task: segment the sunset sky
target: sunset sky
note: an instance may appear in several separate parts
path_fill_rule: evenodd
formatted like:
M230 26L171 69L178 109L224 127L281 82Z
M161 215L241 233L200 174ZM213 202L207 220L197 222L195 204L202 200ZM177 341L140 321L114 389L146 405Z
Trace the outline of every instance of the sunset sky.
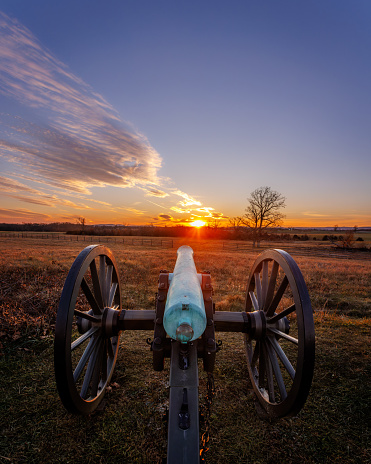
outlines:
M367 0L266 0L190 0L186 2L154 0L1 0L0 12L0 222L75 222L77 217L85 217L88 223L143 224L186 224L198 220L224 219L243 214L251 191L267 185L286 197L285 226L371 226L371 2Z

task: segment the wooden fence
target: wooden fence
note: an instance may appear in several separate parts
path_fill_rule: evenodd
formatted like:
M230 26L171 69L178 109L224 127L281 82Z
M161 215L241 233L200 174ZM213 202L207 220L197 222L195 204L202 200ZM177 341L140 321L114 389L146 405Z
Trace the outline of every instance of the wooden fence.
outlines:
M79 235L69 234L47 233L14 232L0 232L0 238L4 237L22 239L20 238L35 239L47 239L65 241L72 241L94 243L111 243L137 246L158 247L173 248L173 239L156 239L148 238L108 236Z

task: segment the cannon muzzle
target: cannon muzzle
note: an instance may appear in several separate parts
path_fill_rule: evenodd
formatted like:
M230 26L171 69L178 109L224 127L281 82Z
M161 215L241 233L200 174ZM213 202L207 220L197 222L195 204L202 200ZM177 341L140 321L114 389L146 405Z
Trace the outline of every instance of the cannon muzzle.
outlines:
M181 246L177 251L177 259L173 273L169 275L170 283L165 309L163 322L166 333L173 339L185 343L195 340L201 336L205 330L206 326L206 316L202 290L200 280L193 259L193 251L191 247L187 246Z

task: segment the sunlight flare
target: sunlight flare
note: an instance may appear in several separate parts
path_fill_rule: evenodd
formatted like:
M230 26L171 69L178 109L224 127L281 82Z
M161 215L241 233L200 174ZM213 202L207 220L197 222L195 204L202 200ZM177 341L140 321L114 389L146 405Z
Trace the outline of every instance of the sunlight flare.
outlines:
M207 224L204 221L200 220L196 220L189 224L193 227L199 228L204 226Z

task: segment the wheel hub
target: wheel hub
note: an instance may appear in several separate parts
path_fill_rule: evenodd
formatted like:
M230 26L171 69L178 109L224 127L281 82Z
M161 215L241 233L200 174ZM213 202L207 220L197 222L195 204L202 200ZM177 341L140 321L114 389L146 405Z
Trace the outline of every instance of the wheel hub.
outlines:
M264 311L260 310L261 311L256 311L248 313L247 313L249 317L250 321L250 333L249 331L250 338L255 339L259 339L265 336L266 332L266 317Z
M117 336L119 332L118 324L119 316L121 311L114 308L107 307L103 309L102 324L102 330L103 336L109 338L113 336Z
M101 316L95 316L92 310L87 313L90 315L95 317L93 318L99 318L99 322L93 322L89 320L82 317L77 317L76 321L79 333L83 334L87 332L94 326L101 326L102 330L102 335L107 338L118 335L119 331L118 326L118 320L120 312L114 308L106 307L103 311Z
M269 319L267 320L265 312L261 310L247 313L250 321L250 328L249 335L251 339L257 340L265 337L267 329L272 328L276 329L284 333L289 334L290 326L288 318L284 317L273 323L269 323Z

